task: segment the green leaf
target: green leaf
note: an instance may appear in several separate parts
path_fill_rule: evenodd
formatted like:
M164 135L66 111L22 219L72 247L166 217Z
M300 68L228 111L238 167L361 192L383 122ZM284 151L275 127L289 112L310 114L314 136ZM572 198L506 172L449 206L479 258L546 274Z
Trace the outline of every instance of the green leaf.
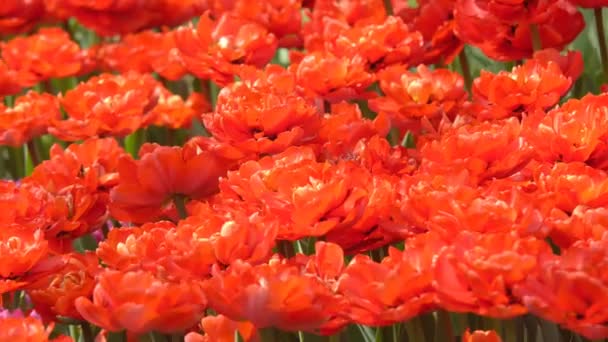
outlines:
M413 134L409 131L408 131L403 138L401 142L401 146L402 146L409 149L415 149L416 147L416 145L415 140Z
M285 48L278 48L276 51L275 55L270 63L273 64L279 65L285 68L289 66L291 63L289 57L289 49Z
M97 249L97 242L94 237L90 234L87 234L73 241L73 246L76 251L80 253L84 253L86 251L93 251Z
M139 150L141 146L145 141L145 134L144 129L140 129L127 136L124 141L125 149L133 158L137 158Z

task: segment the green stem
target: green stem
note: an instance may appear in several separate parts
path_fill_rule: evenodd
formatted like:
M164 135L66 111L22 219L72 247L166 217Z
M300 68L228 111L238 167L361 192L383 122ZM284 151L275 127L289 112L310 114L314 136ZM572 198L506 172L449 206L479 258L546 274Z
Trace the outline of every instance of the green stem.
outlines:
M167 342L176 342L183 341L183 338L181 334L177 333L173 334L169 334L165 335L165 338Z
M176 142L176 131L170 128L166 128L166 145L169 146L173 146L177 145Z
M537 24L531 24L530 26L530 30L532 43L533 51L537 51L542 50L542 42L538 26Z
M10 310L14 309L13 308L12 306L13 302L12 294L9 292L7 292L2 294L2 303L4 308Z
M208 94L212 110L215 110L218 96L220 91L220 89L216 83L215 84L212 80L208 80Z
M538 326L538 322L533 316L528 314L528 315L524 316L523 318L523 322L525 327L526 333L526 341L530 341L535 342L537 339L538 332L539 328Z
M469 92L471 91L472 83L472 77L469 63L465 48L463 48L459 54L459 56L458 56L461 67L465 85L465 89Z
M5 159L5 148L4 148L0 146L0 179L7 178L12 178L12 176L8 166L7 167L8 154Z
M127 340L127 334L125 330L118 332L108 332L107 341L118 342L126 342Z
M451 319L448 312L444 310L439 310L437 313L437 328L438 334L435 336L437 337L436 342L444 341L454 341L454 334Z
M278 240L277 243L277 247L279 252L283 257L288 258L295 256L295 248L293 242L286 240Z
M420 317L415 317L404 323L408 338L408 341L427 341L427 337L424 331L423 325L422 321Z
M107 224L103 224L101 228L103 235L104 238L108 238L107 237L109 233L109 228ZM116 225L113 227L117 227L120 225Z
M434 317L433 313L426 313L418 316L416 319L419 320L421 329L422 329L424 338L423 341L434 341L437 334L436 327L435 317Z
M378 327L376 333L376 341L389 342L394 342L396 337L394 333L393 328L394 325L390 325L392 326L388 326Z
M605 83L608 79L608 50L606 42L606 37L604 29L603 16L602 7L598 7L594 9L594 13L600 51L600 55L601 59L603 74L603 80Z
M25 292L21 290L19 290L15 292L14 299L14 308L19 309L25 309L23 306L25 298Z
M380 263L388 254L388 248L384 247L382 247L371 251L370 254L370 255L375 262Z
M161 336L158 335L161 335L155 332L149 332L148 335L148 339L152 342L160 342L161 340Z
M333 334L335 335L328 336L328 341L331 342L340 342L340 334Z
M543 340L544 341L559 341L560 339L560 334L558 325L555 323L538 318L539 325Z
M391 326L391 330L392 342L398 342L402 341L401 330L401 325L399 324L394 324Z
M95 340L95 338L93 332L89 323L85 322L81 323L81 324L83 340L85 342L94 342Z
M395 13L394 12L392 4L392 1L390 0L384 0L384 5L387 16L391 16Z
M35 166L39 165L42 160L41 156L40 155L40 151L38 145L35 140L36 139L30 139L27 143L27 147L33 166Z
M22 149L24 170L24 176L28 176L32 174L34 168L34 164L31 158L28 146L29 145L25 144Z
M8 147L9 151L9 164L12 168L13 179L19 179L23 177L25 172L24 169L25 163L23 157L22 148L16 147Z
M400 133L397 127L392 127L389 132L388 136L388 140L391 146L397 146L400 142Z
M260 337L261 337L260 341L265 342L280 342L289 341L289 336L285 334L279 330L275 328L269 327L270 328L259 329Z
M68 326L69 336L75 341L79 341L80 339L81 334L81 330L78 325L70 325Z
M178 194L173 196L173 201L177 211L180 218L180 219L184 219L188 217L188 214L186 208L185 201L186 197L183 195Z

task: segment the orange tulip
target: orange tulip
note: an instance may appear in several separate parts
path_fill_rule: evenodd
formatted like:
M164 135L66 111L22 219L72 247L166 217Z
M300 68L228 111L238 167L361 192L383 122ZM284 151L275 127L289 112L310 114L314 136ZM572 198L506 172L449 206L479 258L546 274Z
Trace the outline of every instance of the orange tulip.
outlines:
M466 171L474 184L493 178L505 178L515 173L525 166L533 158L534 152L531 147L522 137L522 126L516 118L511 118L506 120L463 125L447 131L436 141L432 141L421 148L421 159L420 172L431 174L457 174Z
M608 130L603 124L604 120L608 120L608 113L603 109L608 100L608 94L601 95L588 95L578 99L569 100L561 106L546 113L542 112L533 113L523 120L523 134L534 148L537 159L548 162L588 162L592 165L599 168L606 168L606 157L608 153L606 147Z
M254 266L239 261L235 262L223 272L215 270L212 277L203 285L209 301L209 306L217 312L235 320L248 320L258 329L273 327L289 331L303 330L312 332L318 329L331 319L339 309L336 305L337 299L331 291L317 278L310 275L302 274L299 268L275 257L267 263Z
M166 333L181 332L195 325L203 315L206 307L206 299L199 284L195 281L175 283L168 282L147 272L141 271L126 272L107 270L98 276L97 283L93 291L92 301L85 297L79 297L75 302L75 307L85 320L110 331L117 331L126 330L133 333L140 334L155 331Z
M218 17L222 14L228 12L234 14L239 17L255 22L266 28L279 39L279 45L287 47L301 44L299 35L301 27L302 19L301 11L302 1L298 0L270 0L262 2L253 2L245 0L238 0L236 1L213 1L210 5L211 12L214 17Z
M8 34L24 32L29 30L40 21L46 17L46 13L44 0L19 0L17 1L11 1L3 5L0 11L0 31L4 34Z
M0 181L0 209L4 215L0 215L0 224L11 224L16 223L33 229L37 229L49 224L49 203L53 197L39 185L35 184L21 183L20 184L12 181Z
M318 97L331 103L361 98L368 96L366 89L373 83L374 79L373 75L366 70L366 61L358 55L340 57L325 51L307 53L299 60L292 59L292 63L288 69L296 76L296 80L298 85L306 97L313 99Z
M68 91L60 101L68 116L67 120L59 120L49 129L50 133L63 140L72 141L98 136L125 136L154 121L153 110L160 98L168 96L168 91L150 75L130 74L118 75L104 74L96 76Z
M46 134L47 130L51 123L60 118L59 103L54 96L45 93L41 94L31 91L17 98L14 105L10 108L0 103L0 145L20 146L32 139L40 136Z
M524 314L528 311L511 293L512 289L540 270L546 261L551 259L553 255L549 245L544 241L532 237L526 238L519 238L515 233L480 234L476 233L463 232L454 239L452 245L438 253L437 258L434 262L434 287L438 295L439 305L449 311L462 312L473 312L480 315L506 319Z
M567 57L563 57L556 51L552 49L538 52L521 66L514 67L511 72L502 71L495 75L482 70L480 77L475 79L472 90L476 115L479 120L501 119L513 116L521 117L523 113L528 113L547 109L557 104L562 96L566 94L582 71L582 55L578 52L571 52ZM576 68L572 74L566 74L570 68Z
M14 70L8 68L5 62L0 60L0 95L3 96L10 95L14 95L18 93L22 90L22 87L27 86L28 81L24 85L23 80L24 77Z
M291 146L311 143L316 137L321 120L321 116L313 103L296 93L296 81L293 75L277 65L270 65L263 71L247 71L241 74L242 79L222 89L218 96L215 112L203 116L205 127L219 141L231 144L246 153L273 154L281 152Z
M280 224L278 234L278 239L296 240L306 236L325 236L327 240L338 244L350 253L372 249L394 239L377 228L389 220L395 197L393 186L394 179L389 176L376 175L354 162L340 161L336 164L316 162L313 150L306 148L291 148L283 153L270 157L266 157L256 162L252 161L244 163L238 171L231 172L221 186L225 191L237 193L243 200L258 203L264 210L264 214L279 220Z
M464 46L461 40L456 35L454 31L455 24L453 14L454 7L456 2L455 0L426 0L422 1L418 1L418 6L412 8L408 6L400 11L395 4L395 12L408 26L410 30L421 33L423 38L423 55L420 62L426 64L441 64L446 65L452 62L458 55Z
M575 207L570 214L559 209L555 209L551 212L551 216L547 215L546 221L550 229L549 235L552 241L559 247L564 249L569 247L578 241L593 240L601 240L608 230L608 209L603 207L591 208L583 204Z
M538 187L538 200L547 200L557 208L567 212L571 212L580 204L593 208L598 207L605 207L608 202L608 174L604 171L593 168L583 163L578 162L570 163L542 164L534 170L534 178L535 182Z
M44 237L43 231L39 229L33 229L15 224L5 224L0 231L0 277L5 278L12 278L21 276L31 269L40 261L47 256L48 250L48 244Z
M255 326L249 322L237 322L230 319L223 315L218 315L216 316L207 316L201 320L201 327L205 334L203 335L193 332L190 333L185 336L185 342L233 342L235 338L235 334L238 333L241 339L245 342L258 342L260 339Z
M390 123L388 118L384 113L380 113L377 117L372 120L364 118L358 106L354 104L350 104L343 102L331 106L331 112L324 115L319 132L319 138L324 144L323 149L332 157L339 157L345 154L350 154L360 140L366 138L370 138L376 135L385 136L389 133Z
M74 300L80 296L91 297L95 283L95 276L100 270L99 263L94 253L80 254L72 253L48 259L38 264L34 269L30 271L26 279L29 283L25 288L37 312L47 320L53 320L57 315L79 320L83 319L74 306Z
M602 339L608 337L608 328L605 324L607 315L604 303L608 302L608 279L605 274L608 246L608 235L599 241L579 241L552 260L544 262L538 273L528 277L525 281L514 288L514 293L533 314L561 325L589 339Z
M407 65L396 64L379 71L377 75L380 87L385 96L374 98L369 101L369 107L377 112L387 112L394 126L400 129L402 137L408 130L419 135L421 131L423 118L437 126L443 117L454 118L458 112L462 110L468 96L464 88L463 78L457 73L444 69L429 70L425 65L419 65L415 71L410 71Z
M118 159L126 154L114 139L90 139L80 144L72 144L64 151L57 144L51 148L50 159L43 162L37 166L31 176L24 179L24 183L32 188L41 187L46 193L45 201L46 206L45 210L47 218L46 227L46 235L54 250L59 251L71 250L71 244L72 240L92 231L99 229L108 220L109 189L117 183Z
M143 73L148 73L154 71L158 73L163 77L170 80L178 80L186 74L186 70L182 63L178 53L175 38L175 31L157 32L149 30L124 36L120 42L112 44L105 44L98 50L97 57L101 60L102 66L110 71L115 70L124 73L132 71Z
M7 318L0 318L0 341L3 342L22 341L27 342L74 342L71 337L61 335L61 336L51 339L49 337L53 330L54 325L52 324L46 327L40 321L33 317L26 317L22 318L16 317L9 317Z
M197 0L163 0L142 2L137 0L107 1L57 0L45 0L45 4L48 11L61 18L75 17L79 22L103 36L111 36L129 33L143 29L165 25L174 26L182 23L193 17L201 14L205 8L205 1Z
M193 146L175 147L160 146L155 144L145 144L140 150L140 160L135 160L124 155L119 162L118 169L120 176L120 183L111 190L111 213L116 219L138 223L148 222L161 217L168 201L175 195L180 195L195 199L200 199L217 192L219 177L225 174L227 165L223 161L223 159L212 152L200 150Z
M214 218L206 220L190 218L181 222L177 228L173 223L166 221L145 224L139 227L124 227L110 231L106 239L100 243L97 249L97 254L103 263L114 269L125 271L131 271L142 270L154 273L161 273L167 279L174 281L182 279L199 279L209 274L212 265L217 261L215 257L212 242L210 238L219 223L210 228L206 227L220 220Z
M47 80L53 78L58 78L78 75L84 70L83 63L86 56L81 50L78 44L70 39L69 34L60 28L42 28L35 34L25 37L17 37L1 45L2 57L9 68L17 71L25 77L23 80L24 85L32 86L38 82ZM24 55L22 51L29 51Z
M464 334L462 338L462 342L502 342L501 338L496 331L492 330L484 331L480 330L476 330L471 333L469 329L467 329Z
M258 67L262 67L272 59L278 46L277 38L264 27L257 23L228 12L220 15L216 20L212 20L208 13L201 16L195 29L191 26L183 27L177 30L175 37L180 54L186 68L195 75L201 78L210 79L222 86L232 82L239 65L244 63Z
M553 48L560 50L574 39L583 30L585 23L583 16L572 4L565 0L551 1L497 1L475 0L458 0L454 9L455 25L455 32L464 42L478 47L490 58L502 61L522 59L532 56L534 49L532 42L532 25L536 25L542 48Z
M440 241L425 237L408 240L408 246L404 252L390 247L388 256L378 263L373 261L367 256L362 254L356 255L344 269L338 281L338 293L343 295L348 304L346 308L349 317L354 323L368 325L389 325L406 320L431 310L435 307L435 294L432 288L432 279L431 264L432 258L442 245Z

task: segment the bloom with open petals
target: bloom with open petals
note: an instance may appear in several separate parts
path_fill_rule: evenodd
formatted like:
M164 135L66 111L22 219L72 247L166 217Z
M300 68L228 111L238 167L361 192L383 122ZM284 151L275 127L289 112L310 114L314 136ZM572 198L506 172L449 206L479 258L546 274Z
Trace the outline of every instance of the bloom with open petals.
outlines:
M475 79L472 91L477 118L481 120L500 119L512 116L520 116L525 112L533 112L537 110L545 110L557 104L562 96L566 94L582 71L582 55L578 52L572 52L567 56L561 56L557 51L550 49L536 53L533 58L521 65L513 68L511 72L502 71L495 75L489 72L482 70L479 78Z
M179 195L194 199L199 199L214 193L218 190L219 177L226 173L226 163L217 154L192 147L171 147L152 144L146 144L140 150L140 160L134 160L129 156L124 156L119 160L118 170L120 177L120 182L111 192L111 213L116 219L138 223L145 223L163 216L162 210L173 197Z
M94 253L84 254L73 253L47 259L42 262L29 272L27 278L28 284L25 288L37 312L47 319L52 320L56 315L75 319L83 319L74 306L74 300L80 296L91 297L95 283L95 277L100 270L99 262Z
M110 331L120 331L124 329L134 333L145 333L155 331L166 333L180 332L195 325L203 316L206 305L206 299L200 285L196 281L173 283L166 281L147 272L141 271L126 272L107 270L98 276L91 300L85 297L79 297L75 302L76 310L88 321Z
M0 10L0 32L3 34L19 33L29 30L40 21L45 18L46 13L44 0L21 0L17 1L11 1L4 4Z
M493 178L505 178L515 173L525 166L535 156L531 146L522 136L522 125L515 117L500 121L491 121L460 126L444 133L439 140L433 141L421 147L421 160L420 171L431 174L457 174L466 169L473 181L480 182Z
M544 241L532 237L526 238L520 238L514 233L482 234L463 232L456 237L452 245L438 253L437 258L434 263L434 285L437 292L440 306L448 310L458 312L473 312L481 315L506 319L525 314L528 310L510 293L513 287L525 281L529 275L533 274L543 267L543 262L553 256L549 245Z
M421 120L426 119L436 126L443 117L453 118L463 108L468 96L464 88L464 82L462 76L446 69L439 69L431 70L424 65L419 65L415 71L409 71L406 65L393 65L378 72L379 85L385 95L369 100L369 107L377 112L387 112L394 126L400 129L401 137L409 130L417 134L422 130Z
M54 324L45 327L41 321L34 317L30 316L28 317L12 317L0 318L0 341L7 342L16 341L39 342L47 342L51 341L60 342L74 342L71 338L65 336L61 336L54 339L49 338L53 330Z
M83 65L86 55L81 50L78 44L70 39L70 34L59 28L43 28L36 34L26 37L17 37L1 45L2 57L9 68L19 71L27 80L31 80L29 86L33 85L39 81L70 76L77 76L83 70ZM22 53L27 50L27 54Z
M125 136L150 123L153 119L152 112L160 97L168 95L168 91L150 75L142 75L134 73L121 75L103 74L92 78L70 90L61 99L61 104L69 117L65 120L57 120L49 130L51 134L63 140L74 141L92 137L119 136Z
M561 106L546 113L542 112L533 113L523 121L523 134L533 147L537 159L547 162L587 162L597 168L607 169L608 165L606 162L608 154L606 147L608 142L608 127L604 124L608 119L608 111L605 106L608 102L608 94L588 95L580 99L570 99Z
M362 254L356 255L344 269L338 281L338 292L343 295L348 303L347 312L350 319L357 324L374 325L389 325L406 320L431 310L435 308L435 293L432 288L432 278L431 265L433 256L442 246L440 241L429 236L421 236L416 239L407 240L407 249L403 252L391 247L388 256L378 263L367 256Z
M251 153L272 154L281 152L290 146L305 144L311 142L316 138L321 116L314 104L296 92L296 81L293 75L277 65L272 65L261 71L249 72L242 75L242 81L234 83L222 89L219 94L214 112L203 116L203 120L208 131L219 141L229 143L245 152Z
M564 251L562 255L544 263L536 275L528 277L525 281L514 288L514 293L528 309L533 314L561 325L589 339L602 339L608 337L608 327L606 323L606 308L605 304L608 300L608 279L605 271L607 264L608 241L606 237L600 241L580 241Z
M468 329L467 329L464 334L462 338L462 342L502 342L501 338L496 331L492 330L483 331L481 330L476 330L472 332Z
M59 103L55 97L46 93L41 94L36 92L31 91L17 98L14 105L10 108L0 103L0 145L19 146L26 143L31 139L36 138L46 133L50 125L56 120L60 118Z
M187 69L196 76L206 79L211 79L221 85L225 85L233 81L233 77L236 73L238 64L248 64L258 67L262 67L272 59L278 46L278 41L275 35L269 33L266 28L255 22L237 16L231 13L223 13L216 21L212 20L208 14L201 16L195 29L191 26L178 29L175 36L180 55Z
M245 342L259 342L260 340L259 335L255 326L249 322L245 321L234 321L223 315L218 315L214 316L206 316L201 320L200 325L204 333L204 335L194 332L190 332L184 337L186 342L233 342L235 338L235 334L238 333L241 340Z
M209 307L222 314L237 320L246 320L251 322L259 329L273 327L289 331L303 330L312 332L318 329L332 317L340 307L336 306L337 300L333 293L317 278L310 275L302 274L299 268L275 257L267 263L255 266L238 261L234 262L229 268L222 272L214 272L213 276L203 285L209 300Z

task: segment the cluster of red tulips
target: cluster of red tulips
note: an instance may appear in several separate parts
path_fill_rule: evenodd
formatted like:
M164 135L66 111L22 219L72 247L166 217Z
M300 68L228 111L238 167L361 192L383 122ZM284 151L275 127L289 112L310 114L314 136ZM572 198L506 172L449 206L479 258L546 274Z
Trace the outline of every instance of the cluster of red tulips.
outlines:
M608 339L608 88L608 57L602 8L608 0L186 0L5 0L0 9L0 204L0 342L186 341L337 342L564 342Z

